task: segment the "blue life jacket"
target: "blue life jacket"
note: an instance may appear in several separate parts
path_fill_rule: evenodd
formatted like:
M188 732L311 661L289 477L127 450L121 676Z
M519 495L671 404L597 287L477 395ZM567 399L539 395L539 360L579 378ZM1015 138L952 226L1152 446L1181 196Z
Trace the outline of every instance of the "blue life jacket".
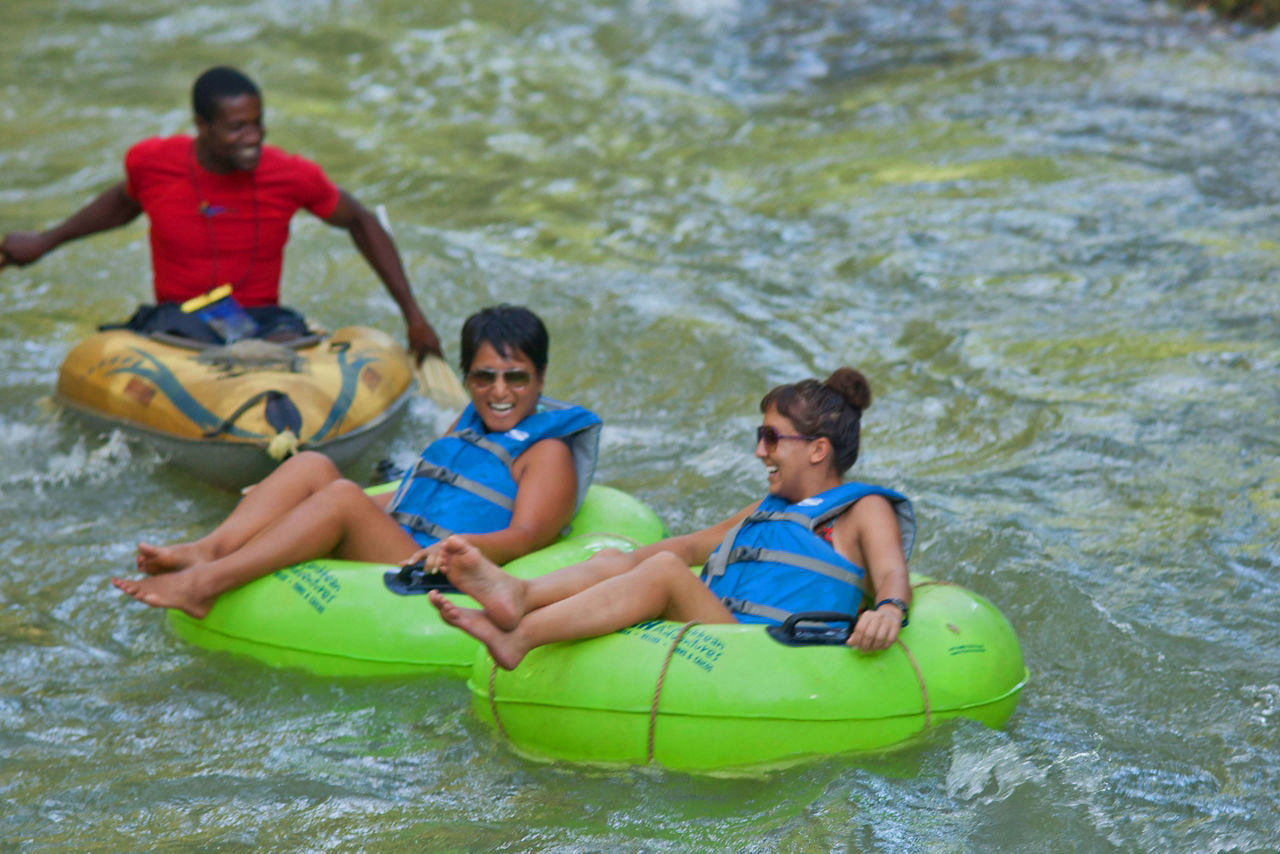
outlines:
M423 547L456 533L488 533L509 527L517 486L510 469L516 458L535 443L550 438L561 438L571 446L577 481L576 510L581 504L596 468L601 419L587 409L541 396L535 412L504 433L489 433L473 405L468 404L452 431L428 445L413 468L407 472L388 506L388 512Z
M854 615L869 589L865 570L842 556L815 531L867 495L881 495L890 501L897 515L904 554L910 556L916 527L910 501L895 491L852 481L791 505L778 496L768 496L759 507L733 528L705 563L701 578L741 622L782 624L790 614L811 611L836 611Z

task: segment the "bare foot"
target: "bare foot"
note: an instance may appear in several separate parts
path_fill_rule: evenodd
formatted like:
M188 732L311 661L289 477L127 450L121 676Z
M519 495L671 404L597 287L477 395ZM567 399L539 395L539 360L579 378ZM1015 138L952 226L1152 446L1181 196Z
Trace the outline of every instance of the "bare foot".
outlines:
M182 544L166 547L156 546L139 541L136 558L137 571L150 575L156 575L180 571L208 557L198 551L194 544Z
M202 619L207 615L217 597L203 597L194 589L192 576L184 572L177 572L141 579L128 579L112 578L111 582L114 586L135 599L152 607L171 608L181 610L193 618Z
M505 670L513 670L526 655L529 648L524 644L516 631L504 631L496 626L485 611L460 607L447 600L437 590L430 590L427 597L440 613L443 620L450 625L460 629L483 643L496 663Z
M500 631L512 631L525 615L524 583L504 571L463 538L451 536L440 543L439 568L454 586L480 603L489 619Z

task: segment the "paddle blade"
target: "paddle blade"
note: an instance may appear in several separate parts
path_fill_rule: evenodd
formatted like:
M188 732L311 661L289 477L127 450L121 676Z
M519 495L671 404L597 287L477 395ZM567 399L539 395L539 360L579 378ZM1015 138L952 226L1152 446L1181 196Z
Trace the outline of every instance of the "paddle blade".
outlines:
M454 410L461 410L468 404L469 398L457 377L447 363L440 356L428 355L422 362L418 370L419 391L430 398L438 405L445 409Z

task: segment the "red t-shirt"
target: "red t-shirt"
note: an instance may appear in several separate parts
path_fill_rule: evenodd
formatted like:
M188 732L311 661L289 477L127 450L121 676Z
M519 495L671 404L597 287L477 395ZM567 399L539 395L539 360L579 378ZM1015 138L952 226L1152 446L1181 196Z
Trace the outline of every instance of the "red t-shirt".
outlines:
M131 147L125 156L126 192L140 204L149 217L155 297L157 302L183 301L225 283L232 283L234 296L245 307L276 305L279 300L279 281L291 217L303 206L322 220L334 213L340 192L315 163L265 144L255 172L210 173L201 167L195 156L193 138L185 135L144 140Z

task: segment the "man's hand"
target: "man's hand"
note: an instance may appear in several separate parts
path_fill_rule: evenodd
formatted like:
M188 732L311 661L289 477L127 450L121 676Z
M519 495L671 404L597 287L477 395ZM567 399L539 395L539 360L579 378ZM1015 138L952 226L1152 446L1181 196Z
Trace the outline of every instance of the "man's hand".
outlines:
M441 344L433 327L423 317L419 317L409 323L407 328L409 349L413 355L415 362L419 364L428 356L442 356Z
M21 267L37 261L53 247L53 241L44 232L19 231L8 233L0 243L0 269L10 264Z
M26 231L10 232L0 243L0 269L10 263L21 267L34 262L65 242L124 225L136 218L142 211L141 205L129 196L124 181L109 188L62 223L48 230L39 232Z
M437 335L425 317L413 296L398 252L390 235L374 215L346 191L339 189L339 201L332 214L325 220L328 224L348 230L357 248L377 275L401 310L406 322L409 348L418 364L428 355L441 355L441 346Z

